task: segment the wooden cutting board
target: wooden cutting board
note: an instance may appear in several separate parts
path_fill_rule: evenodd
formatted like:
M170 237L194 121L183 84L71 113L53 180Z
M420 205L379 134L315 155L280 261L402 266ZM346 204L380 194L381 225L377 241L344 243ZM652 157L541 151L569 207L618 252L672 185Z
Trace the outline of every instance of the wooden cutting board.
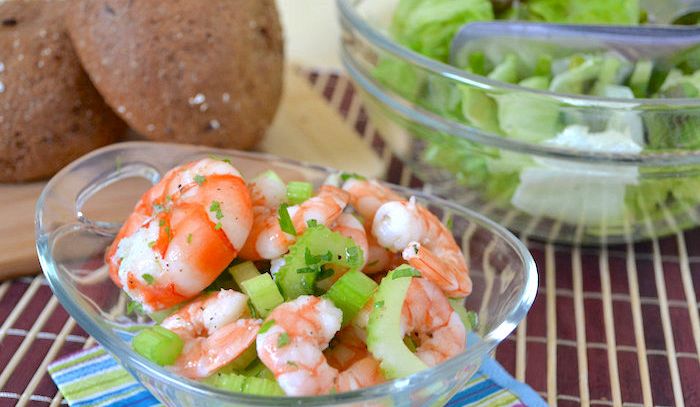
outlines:
M286 72L284 94L275 120L271 126L266 137L258 146L258 150L282 156L329 166L374 177L381 176L384 169L381 161L369 147L362 141L337 112L310 84L297 68L288 68ZM46 182L23 184L0 184L0 280L18 276L38 273L40 269L36 255L34 233L34 214L36 201Z

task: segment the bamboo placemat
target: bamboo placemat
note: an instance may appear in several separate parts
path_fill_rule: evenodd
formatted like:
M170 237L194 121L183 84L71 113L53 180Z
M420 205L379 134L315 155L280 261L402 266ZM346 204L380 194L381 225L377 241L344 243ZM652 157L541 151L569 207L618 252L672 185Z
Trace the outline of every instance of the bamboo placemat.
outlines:
M526 382L539 391L551 405L700 406L700 302L700 228L659 240L597 249L573 248L533 242L528 242L540 272L539 294L526 320L496 351L497 360L518 379ZM53 296L42 276L6 281L0 285L0 405L29 404L58 406L63 400L46 373L46 365L59 356L92 346L94 342L66 313ZM419 182L392 153L367 118L353 87L345 78L330 74L311 73L309 79L313 85L381 158L390 181L406 185L419 186ZM513 221L514 215L506 214L497 220L506 225Z

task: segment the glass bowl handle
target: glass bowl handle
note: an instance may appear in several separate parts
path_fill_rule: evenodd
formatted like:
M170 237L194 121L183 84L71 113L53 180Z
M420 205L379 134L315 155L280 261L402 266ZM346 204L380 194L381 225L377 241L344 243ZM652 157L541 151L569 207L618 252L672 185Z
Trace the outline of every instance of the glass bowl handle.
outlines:
M127 164L98 176L78 193L75 200L75 215L79 222L85 225L91 230L101 235L110 236L116 235L121 227L120 223L100 221L94 221L88 218L83 211L86 203L97 193L110 185L125 179L139 177L147 180L154 185L160 180L161 174L159 170L148 164L136 162Z

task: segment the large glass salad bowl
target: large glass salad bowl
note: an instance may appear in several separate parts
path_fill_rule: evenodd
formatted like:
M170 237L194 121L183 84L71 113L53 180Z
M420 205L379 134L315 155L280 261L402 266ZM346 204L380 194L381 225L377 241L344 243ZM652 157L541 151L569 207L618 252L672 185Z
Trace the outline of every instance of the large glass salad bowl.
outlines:
M609 65L619 62L600 55L571 57L565 69L550 61L545 67L561 71L550 84L552 72L509 84L524 64L497 60L487 75L474 73L484 66L483 54L464 63L474 65L463 69L448 64L449 41L450 14L484 1L459 2L422 14L411 5L442 4L437 2L338 0L343 30L342 57L348 72L360 89L372 121L398 155L411 166L417 176L432 187L432 191L494 218L529 238L568 243L599 244L641 240L700 225L700 99L696 87L684 81L700 77L700 73L687 75L674 66L654 96L630 97L632 90L647 94L633 86L631 76L648 74L646 85L654 81L655 64L632 63L624 79L625 86L601 86ZM402 45L427 46L430 40L439 41L444 52L429 57ZM682 69L700 69L687 61L697 61L700 45L684 54ZM396 36L406 32L403 25L414 24L411 36L400 43ZM539 59L533 59L529 74L534 75ZM587 81L578 79L593 72ZM576 93L584 88L588 94Z

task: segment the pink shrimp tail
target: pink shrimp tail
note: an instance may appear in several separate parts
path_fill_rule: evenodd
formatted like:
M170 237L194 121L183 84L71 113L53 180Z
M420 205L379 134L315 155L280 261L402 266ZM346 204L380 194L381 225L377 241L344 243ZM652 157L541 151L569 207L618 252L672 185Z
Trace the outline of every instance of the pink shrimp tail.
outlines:
M417 242L411 242L403 251L402 256L410 265L418 270L428 279L434 283L444 291L449 297L456 298L466 297L472 292L472 282L469 276L467 267L461 259L454 259L449 256L441 257L437 256L424 246Z

